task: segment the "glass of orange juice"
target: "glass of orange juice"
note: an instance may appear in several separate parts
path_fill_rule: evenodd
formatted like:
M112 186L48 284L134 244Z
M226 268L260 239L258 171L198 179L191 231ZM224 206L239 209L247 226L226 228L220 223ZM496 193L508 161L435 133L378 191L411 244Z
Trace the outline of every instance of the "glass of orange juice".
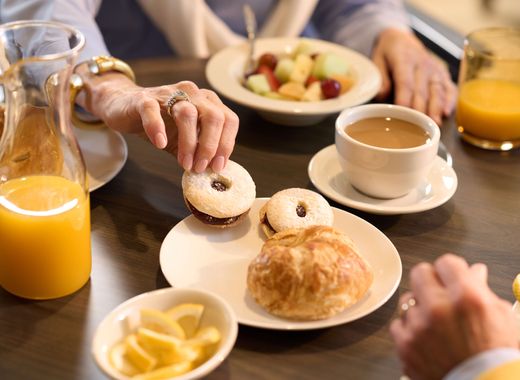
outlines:
M0 286L14 294L29 299L51 299L71 294L83 286L89 279L91 268L89 195L84 162L72 131L70 120L69 81L76 58L84 43L84 36L75 29L59 23L40 21L21 21L0 25L0 74L0 82L3 86L5 98L5 118L0 141Z
M472 32L465 39L464 55L459 72L459 94L456 112L456 119L459 133L464 140L472 144L485 149L506 151L511 149L520 147L520 28L487 28Z

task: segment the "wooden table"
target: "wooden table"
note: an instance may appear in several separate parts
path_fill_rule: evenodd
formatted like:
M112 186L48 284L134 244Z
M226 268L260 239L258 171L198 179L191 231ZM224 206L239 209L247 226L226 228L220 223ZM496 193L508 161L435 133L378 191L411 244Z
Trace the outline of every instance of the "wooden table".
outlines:
M431 261L446 251L458 253L471 262L482 261L490 266L490 286L502 297L512 300L511 281L520 270L520 245L518 235L520 208L520 151L502 153L485 151L465 144L457 137L452 117L443 124L442 140L452 154L460 185L453 198L443 206L417 214L386 216L371 215L334 204L367 220L386 234L399 251L403 265L403 279L395 295L378 310L360 320L337 327L307 332L280 332L240 326L238 341L228 358L208 379L398 379L401 371L387 328L397 313L398 296L409 288L408 273L413 265L424 260ZM130 156L121 173L108 184L91 194L93 271L90 282L74 295L57 300L38 302L19 299L0 289L0 379L91 379L104 378L91 357L91 341L96 327L105 315L121 302L140 293L168 286L159 266L159 248L168 231L189 214L182 201L181 172L174 158L134 136L126 136ZM300 128L282 127L263 121L253 111L228 103L240 115L241 125L233 158L247 168L256 181L258 197L268 197L278 190L289 187L313 188L307 175L307 163L317 151L334 142L334 115L314 127ZM203 61L154 60L134 62L139 83L149 86L175 82L185 79L194 80L200 87L207 87Z

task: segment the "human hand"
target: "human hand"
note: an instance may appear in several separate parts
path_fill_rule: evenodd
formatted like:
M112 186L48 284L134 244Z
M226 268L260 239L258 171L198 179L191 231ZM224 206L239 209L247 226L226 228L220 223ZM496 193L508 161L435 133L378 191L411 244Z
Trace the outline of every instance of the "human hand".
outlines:
M450 75L444 63L427 50L418 38L410 32L391 28L381 32L373 49L372 58L382 75L382 85L376 99L383 100L389 96L393 82L394 100L396 104L411 107L429 115L439 126L443 116L448 116L454 109L457 91L455 85L451 80Z
M440 379L458 364L476 354L493 348L518 348L515 320L510 303L497 297L487 285L487 267L481 263L470 266L461 258L451 254L446 254L436 260L434 264L421 263L413 268L410 274L411 291L402 295L400 301L403 306L413 297L416 303L399 318L392 322L390 330L403 366L403 373L414 380L427 380Z
M193 82L185 81L170 85L146 88L138 86L120 73L107 73L101 76L90 76L85 82L85 87L89 90L78 96L78 100L88 111L101 118L107 126L117 131L144 134L157 147L177 156L178 163L186 170L202 172L209 166L217 172L224 168L233 149L239 123L237 115L222 103L218 96L212 91L198 88ZM168 114L166 102L176 90L183 90L189 97L191 101L179 101L171 108L172 116Z

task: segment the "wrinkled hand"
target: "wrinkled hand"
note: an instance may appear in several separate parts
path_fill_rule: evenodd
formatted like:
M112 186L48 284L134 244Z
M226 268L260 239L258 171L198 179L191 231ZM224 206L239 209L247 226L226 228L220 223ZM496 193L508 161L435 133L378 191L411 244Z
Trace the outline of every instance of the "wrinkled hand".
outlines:
M136 85L121 74L109 73L99 77L92 77L86 84L90 90L82 101L78 96L78 101L90 112L99 117L112 129L122 132L145 134L155 146L176 155L179 163L185 170L203 171L209 166L217 172L224 168L232 152L237 134L239 122L237 115L222 103L218 96L212 91L198 88L194 83L187 81L180 82L176 84L145 88ZM178 101L172 108L172 116L168 115L166 103L175 90L182 90L187 93L191 101Z
M372 58L382 75L382 86L377 98L382 101L389 96L393 83L394 100L395 104L411 107L427 114L440 125L443 116L447 116L454 110L456 95L456 88L445 65L440 60L427 50L417 37L410 32L396 29L387 29L380 33L372 54Z
M416 305L412 307L401 317L393 321L389 328L402 362L404 373L414 380L440 379L458 364L476 354L489 349L506 347L518 348L515 319L511 304L497 297L487 285L487 267L482 264L468 265L462 258L448 254L437 259L434 265L422 263L413 268L410 274L411 293L404 293L400 299L403 303L412 296L416 299Z

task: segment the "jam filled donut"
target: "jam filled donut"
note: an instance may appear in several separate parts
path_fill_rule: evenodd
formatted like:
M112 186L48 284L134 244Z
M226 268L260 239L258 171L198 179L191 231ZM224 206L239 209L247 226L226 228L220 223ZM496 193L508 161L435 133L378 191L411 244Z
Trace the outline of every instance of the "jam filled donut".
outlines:
M275 193L265 205L260 209L260 222L263 230L267 237L271 237L275 233L294 228L304 228L315 225L333 226L333 213L331 208L327 201L319 194L310 190L299 188L290 188Z
M182 186L185 203L194 216L206 224L217 227L229 227L235 225L244 219L255 199L256 195L256 190L254 182L249 173L240 165L233 161L229 160L225 168L219 173L215 173L209 167L204 173L184 172L182 179Z

